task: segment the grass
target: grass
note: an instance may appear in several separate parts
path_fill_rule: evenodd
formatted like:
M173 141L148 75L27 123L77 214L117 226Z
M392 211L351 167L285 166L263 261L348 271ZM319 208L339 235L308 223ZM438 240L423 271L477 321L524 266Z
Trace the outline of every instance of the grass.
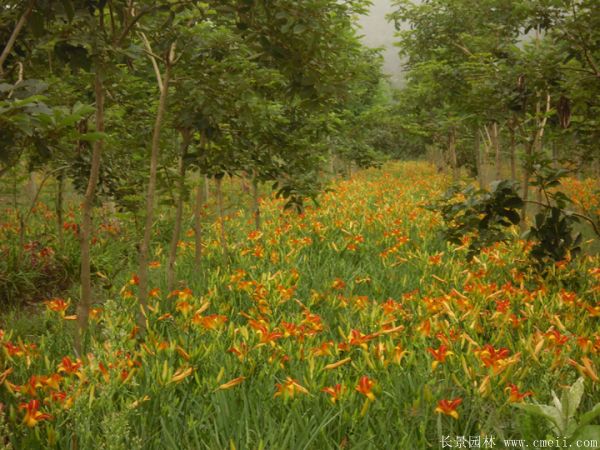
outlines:
M351 180L340 180L301 216L284 212L278 199L265 198L262 203L264 230L253 234L249 215L232 206L227 222L228 256L221 254L217 226L207 215L202 267L193 266L193 239L187 233L182 240L177 266L178 291L167 293L165 272L170 210L161 210L151 259L161 266L151 270L151 288L156 289L148 316L148 331L143 337L135 330L136 287L133 281L135 232L126 216L119 216L118 234L99 226L93 258L97 269L107 279L96 292L98 313L91 326L88 349L79 366L68 366L63 357L76 364L72 343L73 321L63 319L74 313L75 295L64 315L47 307L31 321L4 316L0 374L7 374L0 395L10 432L6 440L16 448L90 448L325 449L441 448L441 436L493 436L497 438L543 439L549 430L545 423L511 407L510 384L522 392L533 391L533 400L548 403L551 390L571 384L581 374L587 379L583 410L589 409L600 394L597 377L600 336L598 332L598 258L591 255L556 270L551 280L540 280L527 268L522 242L489 248L473 263L465 263L465 250L449 246L439 238L439 218L421 206L441 194L449 181L424 163L392 164L382 171L363 171ZM39 411L52 415L30 427L23 423L27 410L18 406L39 398ZM456 410L458 418L436 412L440 400L462 399ZM322 389L339 385L340 393L336 400ZM235 205L241 197L231 190L228 204ZM434 355L445 351L449 353L436 366ZM61 376L55 385L42 377Z

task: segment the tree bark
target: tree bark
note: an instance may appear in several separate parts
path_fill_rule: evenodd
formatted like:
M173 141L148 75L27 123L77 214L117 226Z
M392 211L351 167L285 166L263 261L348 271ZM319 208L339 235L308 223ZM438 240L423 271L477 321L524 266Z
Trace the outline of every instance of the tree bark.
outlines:
M208 203L210 196L210 180L208 176L208 175L205 174L204 177L204 203Z
M192 136L191 130L187 129L181 131L182 139L180 155L178 165L178 194L175 220L172 237L170 244L169 257L167 271L167 289L169 293L174 289L175 279L175 265L177 254L177 250L181 232L185 191L185 177L186 173L185 158Z
M476 164L477 176L480 189L482 189L485 187L485 183L483 171L483 167L480 148L481 148L481 141L479 131L476 126L474 129L474 153Z
M502 160L500 146L500 140L498 124L497 122L494 122L491 127L492 133L491 132L492 143L494 148L495 158L495 176L497 180L502 179Z
M160 99L154 126L150 164L150 175L147 188L146 209L146 216L143 239L140 247L138 276L139 280L138 293L138 297L140 304L140 312L137 319L138 325L141 329L145 329L146 325L146 319L148 291L148 257L154 218L154 209L156 185L160 140L161 127L167 104L167 99L169 86L171 65L172 58L170 54L167 59L164 77L162 81L162 88L160 91ZM172 55L173 49L173 45L170 52Z
M224 210L223 205L222 184L223 176L215 177L215 183L217 202L218 215L221 246L224 254L227 255L228 252L227 247L227 243L226 239Z
M60 171L56 178L57 183L57 187L55 205L56 226L57 230L58 242L61 247L63 243L63 210L64 188L64 172Z
M0 55L0 78L2 78L4 73L3 66L5 62L12 50L17 38L36 4L36 0L31 0L28 5L25 11L18 21L1 54Z
M510 156L511 178L513 181L517 181L516 166L516 146L515 127L514 123L509 127L510 137Z
M201 239L202 231L201 218L203 206L204 205L202 191L202 184L199 179L196 189L195 199L194 214L195 247L194 263L196 271L199 271L201 263L202 255L202 247Z
M256 174L256 171L254 171L252 179L252 211L254 219L255 230L260 232L261 228L261 220L259 200L258 181Z
M536 122L537 124L534 136L530 144L526 146L526 153L527 163L524 171L523 184L523 192L522 196L524 203L522 210L521 230L525 231L527 225L526 223L528 210L529 188L529 180L531 176L530 161L533 155L541 152L544 132L548 117L548 113L550 110L550 94L547 94L546 99L546 106L544 118L540 119L541 113L541 102L538 100L536 104Z
M83 348L83 334L87 327L92 298L90 259L90 244L92 229L92 212L95 196L96 187L98 182L101 159L104 141L101 137L94 143L89 177L82 208L82 219L80 237L81 261L80 279L81 287L81 297L77 308L78 328L75 343L77 353L81 356ZM95 120L97 132L104 133L104 106L105 94L100 71L100 64L97 62L94 86L96 107Z
M456 183L458 181L460 176L459 171L457 159L456 146L456 131L454 127L450 132L448 149L451 161L453 172L453 179Z

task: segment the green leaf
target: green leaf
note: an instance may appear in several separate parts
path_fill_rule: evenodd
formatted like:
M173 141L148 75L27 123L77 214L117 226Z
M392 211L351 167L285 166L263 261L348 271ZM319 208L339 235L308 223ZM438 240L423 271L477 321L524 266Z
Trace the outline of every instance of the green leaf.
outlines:
M547 419L553 426L554 430L555 431L559 432L564 429L564 425L562 417L559 411L554 407L548 405L532 404L521 403L517 403L512 405L531 414L543 417Z
M574 417L576 411L581 401L584 391L584 380L581 376L570 388L564 391L562 397L562 404L564 417L566 418L567 422Z
M583 441L589 443L595 442L597 444L594 446L588 446L584 448L589 449L600 449L600 425L586 425L578 429L571 439L571 442Z
M591 410L581 415L579 422L581 426L589 424L592 421L597 417L600 416L600 403L597 403Z
M83 134L79 136L79 140L91 142L97 141L102 139L106 139L107 136L106 133L100 132L89 132Z

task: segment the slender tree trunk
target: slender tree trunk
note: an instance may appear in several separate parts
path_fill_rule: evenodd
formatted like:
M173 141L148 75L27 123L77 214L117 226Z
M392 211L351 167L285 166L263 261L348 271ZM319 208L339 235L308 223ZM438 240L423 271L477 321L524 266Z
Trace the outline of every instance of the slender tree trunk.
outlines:
M492 131L491 135L492 139L492 143L494 148L495 158L495 176L497 180L502 179L502 161L499 131L498 124L497 122L494 122L491 127Z
M335 176L334 154L332 150L331 149L329 152L329 170L330 174L332 177Z
M256 175L256 171L254 171L252 179L252 212L254 217L255 227L256 232L261 230L261 220L259 200L258 180Z
M94 143L89 177L82 208L82 219L80 235L81 261L80 281L81 285L81 297L77 308L78 326L78 332L76 336L75 344L77 353L81 355L83 348L83 334L88 324L89 312L92 301L91 273L90 266L90 243L92 231L92 213L95 196L96 187L98 182L102 151L103 149L103 139L99 139ZM95 115L96 131L101 133L104 132L104 87L102 81L100 70L100 64L97 62L94 86L95 93L96 111Z
M243 194L247 194L250 193L250 187L248 184L247 177L248 179L248 173L244 171L241 173L240 180L240 187Z
M485 183L483 171L483 167L480 148L481 146L481 141L479 131L476 126L474 129L474 153L476 164L477 176L480 189L482 189L485 187Z
M9 55L10 54L18 36L26 22L27 22L28 18L36 4L36 0L30 0L27 7L25 11L18 21L1 54L0 55L0 78L4 77L3 76L3 67L6 60Z
M175 264L177 256L177 250L181 232L185 191L185 177L186 173L185 158L192 136L191 130L187 129L181 131L182 138L181 149L178 165L178 193L176 214L172 237L170 245L169 258L167 272L167 289L169 293L174 289L175 279Z
M510 156L511 178L513 181L517 181L516 166L516 146L515 127L514 123L509 127L510 135Z
M456 131L453 127L450 132L448 149L452 166L453 172L453 178L456 183L459 179L459 175L460 176L457 158L456 147Z
M227 246L225 226L225 221L223 204L222 185L223 176L218 176L220 177L215 177L215 183L217 202L218 215L221 246L225 255L228 253Z
M18 183L17 170L15 169L11 172L13 172L12 185L12 196L13 210L14 208L15 213L17 213L19 204L18 199Z
M195 270L200 271L202 256L202 225L201 221L203 208L208 199L209 191L209 181L208 176L199 174L198 183L196 187L194 211L195 248L194 262ZM206 136L202 133L200 137L199 150L200 152L204 150L206 145ZM205 194L203 200L203 188Z
M30 201L35 197L37 190L37 184L35 178L35 174L33 171L29 173L29 176L27 184L27 192L28 200Z
M522 230L526 230L526 222L528 209L528 205L527 201L529 197L529 180L531 176L530 161L533 155L541 153L544 132L548 117L548 113L550 110L550 102L551 98L549 94L546 95L546 106L544 118L540 119L541 113L541 103L539 99L536 104L536 119L537 125L532 142L526 146L526 158L528 162L526 165L524 172L523 185L523 194L522 196L524 203L522 210L522 217L521 226Z
M559 168L558 153L558 148L554 139L552 142L552 156L554 170Z
M199 178L196 188L195 198L194 215L195 246L195 251L194 260L195 270L198 271L200 270L201 261L202 257L202 244L201 240L202 232L201 218L203 206L204 206L202 190L202 184Z
M162 88L160 91L160 98L153 133L152 146L150 164L150 175L147 188L146 207L146 216L143 240L140 247L138 276L139 280L138 292L138 296L140 303L140 314L138 314L138 325L141 329L145 329L146 325L146 321L145 317L147 309L148 287L148 257L152 232L154 217L154 209L157 173L160 142L160 135L163 118L166 110L172 57L169 55L166 65L164 77L162 81Z
M63 242L63 210L64 188L64 171L60 171L56 178L57 183L57 187L55 205L56 226L59 245L62 246Z
M484 135L483 135L483 131L480 130L480 134L479 136L484 138L482 144L480 148L480 157L482 168L482 173L484 188L487 188L488 182L489 181L488 176L488 165L489 167L488 158L488 145ZM484 130L488 130L485 128L484 126Z
M205 174L204 177L204 203L208 203L210 196L210 180L208 176L208 175Z
M527 227L528 202L529 196L529 180L531 176L531 172L528 163L524 169L523 179L522 196L523 201L524 201L521 214L522 218L521 223L520 221L521 230L525 231ZM534 143L533 142L526 145L526 149L525 154L527 161L531 158L533 151L533 147Z

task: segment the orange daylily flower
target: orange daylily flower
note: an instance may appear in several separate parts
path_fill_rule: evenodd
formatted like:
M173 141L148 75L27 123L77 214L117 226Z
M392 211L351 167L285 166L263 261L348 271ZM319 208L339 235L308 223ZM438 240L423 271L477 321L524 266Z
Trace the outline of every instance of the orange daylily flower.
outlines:
M148 266L149 268L154 269L159 268L161 267L161 263L158 261L153 261L148 264Z
M182 290L175 290L170 293L168 297L169 298L176 297L180 300L187 300L191 298L192 298L193 294L191 290L192 289L186 288Z
M246 378L247 377L241 376L223 384L218 387L218 390L227 390L232 388L242 383Z
M335 404L340 397L343 391L343 386L339 383L334 386L330 387L325 387L321 389L321 392L323 392L327 393L330 397L330 401Z
M70 302L66 302L66 301L60 298L53 298L53 299L45 301L44 302L49 310L56 312L58 312L64 317L66 309L69 307Z
M185 316L187 316L193 307L190 303L184 300L185 301L180 301L176 303L176 310L180 312Z
M184 368L182 367L177 370L172 377L170 381L170 383L178 383L182 381L190 375L191 375L193 371L193 367Z
M336 290L341 290L345 288L346 287L346 283L341 279L340 278L336 278L332 283L332 285L331 287Z
M83 364L78 358L76 362L71 361L71 359L66 355L58 366L58 372L64 372L68 374L74 374L80 377L81 373L79 370Z
M333 346L333 341L327 341L325 342L324 342L319 346L311 349L311 353L315 356L328 356L332 355L331 347Z
M34 427L39 421L46 420L50 420L52 417L48 414L43 413L39 412L40 401L36 399L32 399L27 403L21 403L18 408L25 410L25 414L23 422L29 427Z
M355 389L362 394L366 396L369 400L373 401L375 400L375 396L372 391L372 389L376 383L370 379L366 376L362 376L360 379L358 384Z
M456 409L462 402L462 398L458 398L451 400L440 400L435 410L436 413L447 415L453 417L454 419L458 419L459 415Z
M446 345L440 345L440 347L436 350L430 347L426 350L435 358L431 365L433 371L438 365L445 362L446 357L453 354L453 352L449 351Z
M505 391L509 391L509 401L512 403L522 402L524 398L534 395L532 391L527 391L523 393L520 392L517 386L513 384L509 384Z
M276 384L277 391L274 395L274 397L282 396L285 398L293 398L297 394L307 394L310 392L295 380L290 377L287 377L284 383L280 383Z
M206 316L201 316L200 314L196 313L192 319L192 323L199 325L204 328L210 330L215 330L219 328L227 322L228 318L223 315L213 314Z
M569 359L568 362L571 366L575 367L581 374L590 378L595 382L600 382L600 379L597 374L595 370L594 366L592 362L589 358L584 356L581 360L583 364L580 364L573 359Z
M350 359L352 358L348 357L334 363L329 364L324 367L325 370L331 370L339 367L346 364L352 360Z

